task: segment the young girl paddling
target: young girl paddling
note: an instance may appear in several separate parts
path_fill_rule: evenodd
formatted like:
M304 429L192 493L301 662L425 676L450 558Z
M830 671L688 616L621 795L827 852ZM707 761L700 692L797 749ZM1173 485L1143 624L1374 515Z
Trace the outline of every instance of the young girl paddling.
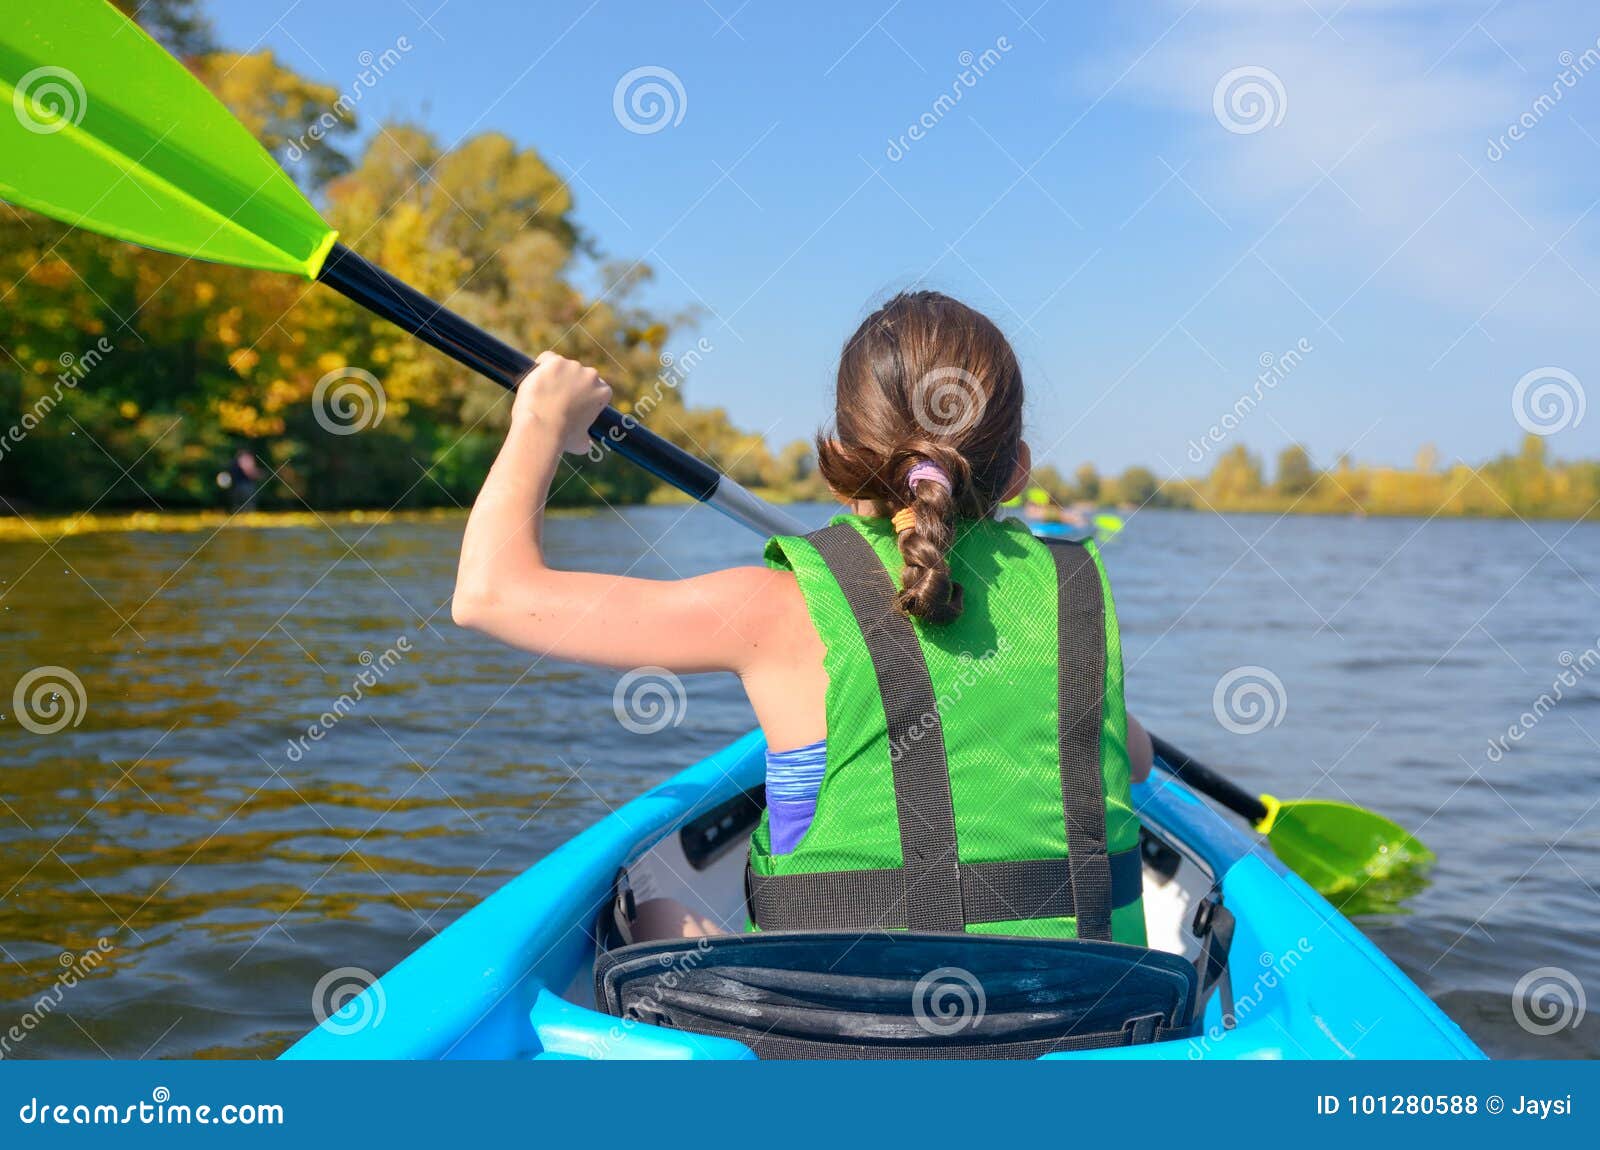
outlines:
M1120 643L1108 581L1093 546L1041 542L1020 523L994 519L996 507L1026 489L1031 458L1022 433L1023 385L1015 354L996 326L978 312L935 292L898 295L866 320L845 345L839 364L834 432L817 439L820 472L849 510L821 531L769 540L765 567L743 567L683 580L659 581L550 569L543 556L543 507L562 452L586 452L588 428L612 394L595 370L547 352L518 388L510 431L467 523L453 607L455 621L541 655L623 669L652 665L683 673L730 671L739 676L768 742L768 812L752 838L748 881L750 918L760 929L914 929L1144 941L1137 828L1128 788L1150 770L1150 739L1124 708ZM665 902L641 907L637 935L716 933L730 928Z

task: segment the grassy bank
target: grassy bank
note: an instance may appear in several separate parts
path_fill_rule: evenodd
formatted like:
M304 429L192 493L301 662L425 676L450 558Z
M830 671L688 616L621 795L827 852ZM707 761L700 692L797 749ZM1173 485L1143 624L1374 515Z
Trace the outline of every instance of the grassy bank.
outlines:
M334 526L394 522L429 522L464 518L465 513L454 509L415 511L337 511L321 512L256 511L232 515L222 511L174 512L155 511L105 515L85 514L48 517L0 517L0 542L52 540L68 536L119 532L182 533Z

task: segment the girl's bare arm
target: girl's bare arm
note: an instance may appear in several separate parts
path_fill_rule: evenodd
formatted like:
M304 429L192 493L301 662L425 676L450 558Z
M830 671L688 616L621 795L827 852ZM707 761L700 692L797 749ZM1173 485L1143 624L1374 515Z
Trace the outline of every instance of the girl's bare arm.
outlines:
M791 577L761 568L739 568L682 580L654 580L550 569L543 555L544 506L563 451L582 452L587 448L586 428L609 401L612 392L594 370L547 352L518 388L511 429L468 519L451 614L457 622L524 649L555 658L623 668L654 664L684 673L721 670L743 672L768 638L775 600L784 605L799 594Z
M1135 783L1145 782L1152 768L1154 753L1150 736L1130 711L1127 716L1127 743L1130 762L1130 771L1131 781Z

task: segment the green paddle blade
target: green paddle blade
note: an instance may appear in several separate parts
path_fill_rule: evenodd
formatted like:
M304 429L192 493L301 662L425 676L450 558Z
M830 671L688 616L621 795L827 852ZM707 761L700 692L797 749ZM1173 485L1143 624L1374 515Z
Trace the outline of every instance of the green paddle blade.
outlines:
M47 4L10 4L0 27L0 197L72 224L152 248L217 262L315 277L336 236L277 163L196 78L106 0L52 0Z
M1295 800L1279 802L1262 795L1273 813L1265 825L1269 844L1282 862L1347 914L1392 913L1402 900L1425 887L1427 870L1436 858L1422 843L1393 821L1363 808L1328 800Z

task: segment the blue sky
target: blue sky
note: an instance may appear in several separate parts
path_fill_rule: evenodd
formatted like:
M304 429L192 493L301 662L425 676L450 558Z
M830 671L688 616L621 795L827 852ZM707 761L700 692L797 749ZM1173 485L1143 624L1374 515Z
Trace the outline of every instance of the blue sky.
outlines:
M574 184L580 222L610 257L641 258L658 272L648 298L665 309L699 306L712 348L687 385L690 402L719 405L776 442L807 436L825 419L839 344L883 296L910 283L949 291L991 314L1013 338L1025 364L1035 453L1061 466L1150 464L1161 474L1198 472L1191 446L1248 392L1262 397L1226 439L1268 454L1298 440L1322 463L1349 449L1361 460L1406 464L1423 441L1472 462L1514 447L1523 432L1512 403L1550 383L1560 429L1546 441L1556 457L1600 456L1600 411L1574 421L1583 385L1600 386L1600 13L1579 3L1238 0L1094 6L1055 2L817 3L440 0L212 0L210 9L229 48L269 47L298 70L348 87L364 52L380 53L405 35L413 48L362 102L361 116L419 121L447 141L494 129L536 149ZM645 66L673 73L672 122L651 133L629 132L613 111L619 80ZM1258 389L1259 363L1309 346L1281 383ZM963 62L995 49L984 74L962 84ZM932 124L920 139L891 147L925 113ZM961 101L940 111L935 101L958 87Z

